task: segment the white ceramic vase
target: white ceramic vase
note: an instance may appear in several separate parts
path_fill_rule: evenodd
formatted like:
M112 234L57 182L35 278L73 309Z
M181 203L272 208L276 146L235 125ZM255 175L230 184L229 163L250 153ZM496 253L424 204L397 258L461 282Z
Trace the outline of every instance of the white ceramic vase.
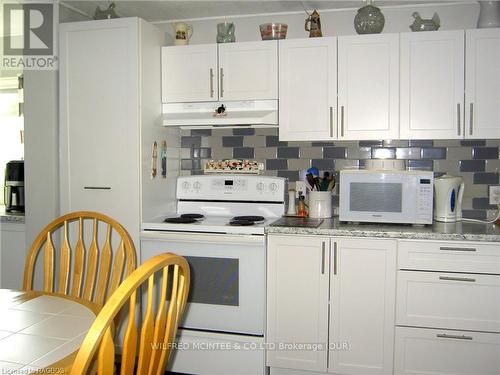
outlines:
M477 26L479 28L487 28L500 27L500 1L479 1L480 11Z

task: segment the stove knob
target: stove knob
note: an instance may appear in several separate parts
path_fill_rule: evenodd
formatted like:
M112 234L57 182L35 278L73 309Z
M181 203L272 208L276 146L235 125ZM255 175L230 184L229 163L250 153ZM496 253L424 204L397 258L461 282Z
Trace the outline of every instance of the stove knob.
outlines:
M199 190L201 188L201 184L200 182L196 182L193 184L193 188L196 190Z
M190 187L190 183L186 181L184 183L183 181L182 187L184 190L188 190Z
M279 188L278 187L276 183L271 183L269 186L270 190L274 192L275 191Z
M263 191L265 186L264 183L260 182L262 183L258 183L256 187L258 191Z

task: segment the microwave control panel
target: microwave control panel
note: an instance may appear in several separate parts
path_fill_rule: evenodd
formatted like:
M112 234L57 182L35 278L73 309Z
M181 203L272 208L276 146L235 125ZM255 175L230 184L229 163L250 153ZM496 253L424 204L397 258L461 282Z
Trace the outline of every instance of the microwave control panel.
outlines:
M428 177L417 177L417 190L418 194L417 199L417 210L416 215L417 223L432 223L433 215L433 187L434 183L432 174Z

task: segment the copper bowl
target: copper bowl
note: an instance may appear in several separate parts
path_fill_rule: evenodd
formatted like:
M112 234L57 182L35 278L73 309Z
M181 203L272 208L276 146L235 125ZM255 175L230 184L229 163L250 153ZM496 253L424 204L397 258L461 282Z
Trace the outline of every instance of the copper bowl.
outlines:
M260 25L260 31L262 40L272 40L285 39L287 31L288 25L283 23L268 23Z

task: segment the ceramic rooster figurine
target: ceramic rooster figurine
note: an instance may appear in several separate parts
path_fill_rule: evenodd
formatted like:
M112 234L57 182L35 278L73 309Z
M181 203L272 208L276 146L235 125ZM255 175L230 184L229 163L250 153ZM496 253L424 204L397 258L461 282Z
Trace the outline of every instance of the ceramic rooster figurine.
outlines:
M434 13L432 19L422 19L419 13L415 11L412 15L415 19L413 23L409 26L411 30L415 32L418 31L434 31L439 29L440 25L440 19L437 13Z

